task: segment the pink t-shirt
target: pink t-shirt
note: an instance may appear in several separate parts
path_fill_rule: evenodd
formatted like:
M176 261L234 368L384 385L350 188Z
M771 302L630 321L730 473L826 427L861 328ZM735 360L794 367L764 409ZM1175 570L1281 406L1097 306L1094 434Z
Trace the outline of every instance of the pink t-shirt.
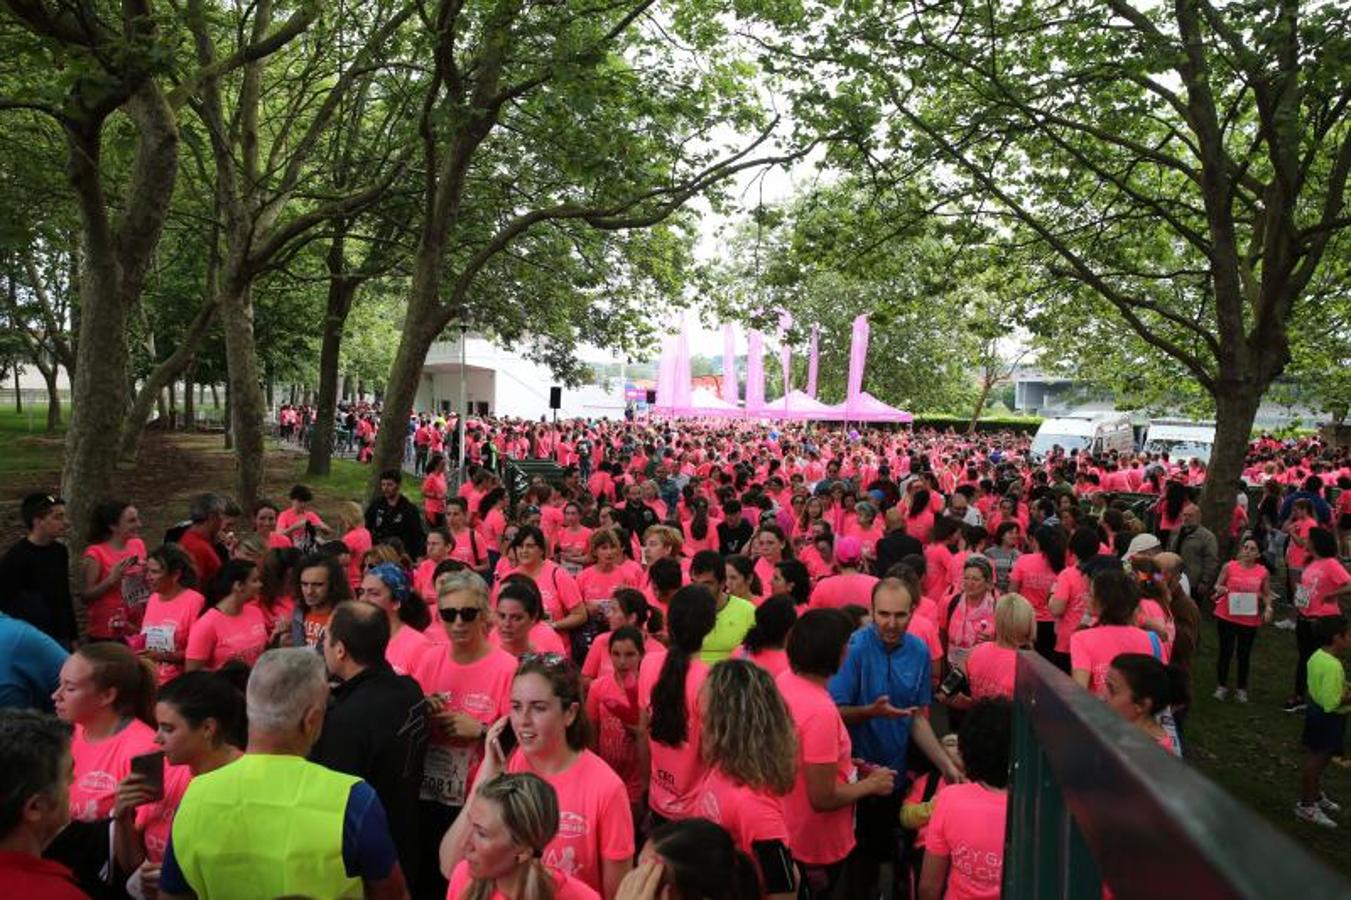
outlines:
M879 579L871 575L860 573L850 573L824 577L816 584L811 593L809 603L809 608L834 608L838 609L850 604L857 604L866 608L871 606L871 592Z
M640 770L639 766L637 738L633 730L638 725L640 713L637 688L637 673L632 673L629 687L619 684L612 669L592 684L587 692L586 707L588 716L597 727L599 756L622 778L631 803L640 800L646 787L646 772Z
M949 857L950 866L944 900L998 900L1001 888L1007 797L1006 791L992 790L975 783L947 785L936 797L933 814L926 833L926 853Z
M74 765L74 775L69 794L69 806L71 818L76 821L91 822L109 818L113 811L117 784L130 773L130 758L157 750L154 740L155 731L140 720L134 719L114 735L93 743L86 738L83 726L76 724L72 738L71 749Z
M446 510L447 485L445 476L438 472L425 477L422 484L422 492L424 504L424 511L429 521L436 515L443 515Z
M1070 637L1083 626L1088 607L1087 602L1090 585L1085 575L1075 566L1067 566L1057 577L1052 593L1052 597L1065 600L1067 604L1062 615L1054 621L1056 637L1055 651L1059 653L1068 653L1070 649Z
M548 870L554 881L554 900L601 900L596 890L565 873L555 869ZM473 882L467 861L462 860L453 871L448 887L447 900L462 900L467 897ZM509 900L506 894L494 889L487 900Z
M1246 567L1236 560L1227 563L1225 569L1225 594L1218 595L1215 602L1214 613L1217 618L1226 620L1243 626L1256 627L1261 625L1260 598L1264 584L1268 577L1267 569L1259 563ZM1259 613L1254 615L1234 614L1230 612L1230 594L1256 594L1259 599L1258 607Z
M541 621L535 623L531 628L527 637L531 649L527 652L546 653L555 653L566 656L570 654L561 636L547 623ZM489 635L490 643L495 647L503 647L501 633L494 628ZM448 643L448 636L444 641Z
M1138 627L1126 625L1100 625L1078 631L1070 637L1071 670L1084 670L1090 673L1089 691L1102 699L1106 699L1106 674L1116 656L1126 653L1154 654L1154 643L1146 631Z
M787 846L789 836L784 814L782 797L754 790L733 780L720 769L714 768L708 771L697 791L693 814L721 825L731 836L738 849L755 859L753 844L759 841L781 841Z
M185 765L171 765L165 764L164 793L160 800L138 807L136 815L136 829L142 833L147 861L158 866L163 859L170 835L174 816L192 778L191 769Z
M1294 598L1295 605L1301 616L1311 618L1338 615L1340 611L1338 602L1329 598L1343 586L1351 582L1351 574L1347 573L1340 560L1334 557L1314 559L1306 565Z
M276 528L278 532L285 533L295 524L303 520L317 527L322 521L318 514L312 510L307 510L302 513L298 513L290 507L278 512Z
M1033 607L1038 622L1053 621L1054 617L1048 607L1050 595L1057 581L1057 576L1043 554L1039 553L1023 554L1015 561L1010 572L1010 589L1022 594Z
M610 642L613 632L604 632L597 636L591 645L581 670L582 675L586 678L593 680L613 672L613 665L610 655ZM643 649L645 654L649 655L660 648L660 644L647 641L645 636Z
M245 603L237 615L229 616L217 608L208 609L192 626L186 650L186 659L204 662L207 669L215 671L232 659L238 658L250 667L255 663L266 647L269 636L264 614L257 604Z
M534 772L554 787L558 797L560 827L557 834L545 849L542 859L545 865L569 874L597 891L603 890L602 860L629 861L635 853L633 821L626 790L621 780L600 757L588 750L582 750L573 764L562 773L550 774L534 771L519 748L508 763L510 773Z
M927 595L943 592L952 582L960 580L960 568L956 568L955 554L946 544L935 543L924 546L925 565L926 569L921 584L921 592ZM954 578L954 567L956 571Z
M434 608L437 604L437 591L433 575L435 571L438 561L428 558L420 562L413 571L412 580L412 588L431 609L433 619L437 620L437 613Z
M202 595L194 589L184 588L170 600L165 600L157 593L150 594L140 632L146 639L145 649L165 652L182 654L186 651L192 627L201 614L205 601ZM183 672L181 663L155 663L158 686L162 686Z
M637 564L627 561L607 572L595 565L584 568L577 576L576 583L580 596L587 605L589 614L598 615L604 612L615 590L624 587L641 589L643 585L643 572Z
M135 561L124 570L122 578L97 597L87 603L89 636L95 638L123 638L130 627L128 616L128 603L142 603L148 595L144 578L144 565L146 558L146 547L140 538L130 538L119 552L108 541L91 545L84 552L84 557L93 559L98 565L98 580L103 580L122 559L130 557Z
M360 583L362 576L362 557L372 546L372 538L369 530L362 526L358 526L343 535L342 540L348 549L351 558L348 564L347 571L349 585L354 588Z
M545 560L537 576L532 579L540 591L545 616L552 621L560 620L582 601L577 582L566 570L549 560ZM493 605L496 606L496 595L501 583L499 580L493 595ZM521 571L518 569L509 569L503 576Z
M675 747L668 746L653 739L649 740L651 764L649 803L657 813L671 819L688 817L694 791L704 774L704 765L700 756L699 740L701 721L699 714L699 691L708 675L709 667L696 657L690 659L685 681L687 733L685 742ZM662 665L640 666L639 689L640 708L650 712L653 689L660 677Z
M1000 646L994 640L977 645L971 652L966 663L966 672L970 688L970 696L975 700L994 698L1013 699L1017 654L1016 650Z
M386 651L386 660L397 674L414 676L415 680L421 668L423 654L436 651L427 636L404 623L389 640ZM424 691L428 690L424 684Z
M776 678L780 674L789 669L789 661L785 649L767 648L755 653L744 652L740 655L765 670L771 677Z
M1297 537L1307 542L1309 532L1317 524L1315 519L1307 518L1290 521L1287 526L1292 537L1287 546L1286 552L1287 566L1296 569L1302 568L1312 560L1312 554L1307 548L1297 544L1293 538Z
M995 622L994 617L996 601L993 593L988 593L974 606L963 596L951 607L952 611L947 622L948 660L955 666L964 668L966 660L972 650L979 644L995 639ZM950 598L947 603L952 604Z
M560 553L564 551L585 556L589 549L589 541L592 530L582 525L575 533L565 527L558 530L556 537L556 548Z
M799 744L799 766L794 788L783 800L783 814L789 825L789 847L795 860L808 865L828 865L842 860L854 848L853 807L847 806L827 812L816 812L810 803L803 766L820 764L836 766L837 781L844 783L851 781L856 771L851 758L851 740L839 712L826 688L788 671L777 677L776 682L794 721Z
M466 528L458 532L452 532L452 545L447 557L462 562L472 568L481 566L488 561L488 551L486 540L472 529Z
M449 648L434 648L424 654L414 677L427 693L440 695L446 710L465 713L485 724L491 724L510 711L510 690L517 666L517 659L499 648L492 648L485 656L473 663L463 664L455 662ZM483 757L483 743L453 744L438 727L432 727L426 753L420 799L452 807L462 807L467 797L467 788Z

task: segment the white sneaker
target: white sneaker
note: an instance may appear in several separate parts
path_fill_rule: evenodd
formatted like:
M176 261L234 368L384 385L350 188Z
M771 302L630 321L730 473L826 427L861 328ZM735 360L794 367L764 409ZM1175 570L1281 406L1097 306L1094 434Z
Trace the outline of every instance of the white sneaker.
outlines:
M1297 819L1326 828L1338 828L1337 823L1328 816L1317 804L1306 805L1298 802L1295 807L1295 814Z
M1215 690L1213 694L1214 699L1221 701L1227 700L1229 695L1229 689L1225 686L1218 686Z
M1287 619L1281 619L1274 622L1274 627L1279 629L1288 631L1297 629L1294 621Z
M1235 694L1236 703L1245 704L1249 702L1248 692L1244 689L1238 689Z
M1341 805L1329 797L1324 793L1320 793L1317 805L1324 813L1334 814L1341 811Z

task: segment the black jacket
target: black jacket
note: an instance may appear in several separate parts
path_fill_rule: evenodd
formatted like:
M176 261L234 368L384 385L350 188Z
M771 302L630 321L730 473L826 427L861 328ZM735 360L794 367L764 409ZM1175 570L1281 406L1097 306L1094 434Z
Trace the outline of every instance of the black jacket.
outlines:
M365 514L365 525L370 532L373 544L380 544L385 538L394 537L400 540L410 558L417 559L425 553L425 536L422 513L406 496L400 494L396 503L391 507L382 496L377 496L367 508Z
M923 547L919 540L909 535L902 530L888 531L876 544L876 576L883 577L892 565L901 562L906 555L923 555Z
M424 694L417 682L409 676L396 674L388 665L382 662L337 685L332 692L323 730L309 756L312 761L337 771L360 777L373 787L384 808L405 877L411 879L417 866L418 828L418 796L423 773L427 734Z
M69 558L67 546L57 541L45 546L36 546L25 537L19 540L0 560L0 612L25 621L44 632L67 650L71 649L78 633L70 588Z

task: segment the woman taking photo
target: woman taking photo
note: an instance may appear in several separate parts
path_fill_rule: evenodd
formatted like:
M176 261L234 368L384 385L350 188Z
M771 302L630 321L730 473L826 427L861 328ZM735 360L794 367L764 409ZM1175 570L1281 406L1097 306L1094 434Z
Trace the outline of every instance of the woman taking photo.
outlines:
M114 848L119 867L141 883L145 895L153 897L158 885L160 865L169 839L173 817L192 778L229 764L240 757L246 736L244 697L222 674L202 671L185 674L166 685L159 694L155 710L157 726L153 741L164 751L166 766L162 795L151 787L141 773L129 773L117 786L114 814Z
M140 521L136 507L123 501L105 501L95 506L87 539L88 543L81 564L83 589L80 596L87 608L89 638L97 640L121 640L134 631L131 624L134 606L136 614L149 595L144 579L145 545L138 536Z
M441 851L441 866L450 883L447 897L453 900L487 900L498 896L518 900L593 900L599 896L596 891L559 869L547 867L541 860L544 851L560 830L558 797L552 786L534 774L502 774L478 787L465 813L447 835Z
M708 589L700 585L689 585L677 591L671 602L668 622L670 645L659 665L643 666L639 679L640 747L645 745L651 766L649 802L653 815L661 821L682 818L691 814L692 795L703 774L699 751L700 722L698 700L699 693L709 667L697 657L705 638L713 629L716 618L716 600Z
M697 791L693 812L726 828L739 850L760 859L762 894L783 900L795 897L796 879L788 846L788 833L781 800L795 785L798 747L794 723L771 675L747 660L726 660L713 667L701 692L702 717L701 756L707 772Z
M425 653L438 652L423 632L431 625L431 618L421 598L412 591L407 575L401 567L388 563L383 563L367 571L358 589L357 599L378 607L384 611L389 621L390 636L386 649L386 659L396 673L416 677L421 670L422 659Z
M590 725L583 708L580 680L576 667L563 656L547 654L523 659L511 685L510 715L491 727L488 738L489 751L478 776L484 784L505 770L511 773L533 772L557 791L560 820L571 824L546 844L541 857L544 866L560 869L611 900L632 864L634 849L633 824L624 783L588 746ZM501 736L509 725L519 744L509 758L504 758Z
M176 544L164 544L149 555L146 565L147 574L152 590L141 628L143 642L138 653L155 664L157 684L163 685L182 674L186 650L192 627L202 613L206 598L194 589L196 577L191 558Z
M269 636L263 611L253 600L261 590L262 582L257 566L247 561L231 560L223 566L205 610L192 627L185 653L185 671L190 672L201 669L216 670L235 658L251 667L266 648Z

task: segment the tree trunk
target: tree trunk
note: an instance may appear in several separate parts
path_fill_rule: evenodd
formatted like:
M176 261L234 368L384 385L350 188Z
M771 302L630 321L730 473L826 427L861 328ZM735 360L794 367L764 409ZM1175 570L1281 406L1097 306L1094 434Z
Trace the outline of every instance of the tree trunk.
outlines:
M168 401L168 411L169 413L168 426L170 430L177 430L178 418L177 385L176 381L172 381L167 387Z
M319 389L316 404L316 420L311 439L309 460L307 470L308 474L323 475L330 472L336 414L339 357L343 329L355 294L356 284L346 279L330 277L319 364ZM330 272L342 264L331 251L329 260ZM341 254L341 243L336 239L332 244Z
M1231 518L1238 494L1243 488L1241 477L1256 414L1266 387L1245 383L1216 391L1216 430L1215 441L1200 502L1203 522L1215 535L1222 549L1227 541Z
M265 396L266 406L269 413L275 408L275 390L274 379L269 375L266 380L266 392Z
M14 393L16 413L22 414L23 408L20 380L21 367L16 359L14 366Z
M230 386L227 380L224 391L224 402L222 419L223 431L223 445L225 450L232 450L234 446L234 434L233 425L231 417L231 407Z
M50 433L57 431L61 425L61 401L58 386L59 365L54 360L52 365L41 369L46 385L48 397L48 405L46 430Z
M254 336L253 311L249 286L230 279L221 298L221 313L228 366L228 404L230 408L229 420L238 462L236 500L244 509L252 509L258 499L262 478L264 447L263 427L264 411Z
M118 452L122 462L134 462L137 458L145 426L148 420L151 408L165 385L171 385L188 366L215 316L218 304L208 301L198 312L178 346L170 356L155 367L138 393L121 429Z
M968 435L975 434L980 417L986 404L994 382L992 378L987 377L983 377L981 389L967 430Z
M162 388L154 394L157 418L163 428L168 419L168 412L165 393Z
M195 428L196 420L196 409L194 392L195 388L194 379L196 366L194 361L185 368L184 379L183 424L184 431L191 431Z
M221 401L216 383L213 381L209 386L212 397L213 409L218 411L221 407Z
M416 301L411 303L406 316L404 329L385 389L381 420L372 462L372 489L378 488L378 473L382 470L401 467L404 451L407 422L413 407L427 353L436 336L436 332L418 318Z

